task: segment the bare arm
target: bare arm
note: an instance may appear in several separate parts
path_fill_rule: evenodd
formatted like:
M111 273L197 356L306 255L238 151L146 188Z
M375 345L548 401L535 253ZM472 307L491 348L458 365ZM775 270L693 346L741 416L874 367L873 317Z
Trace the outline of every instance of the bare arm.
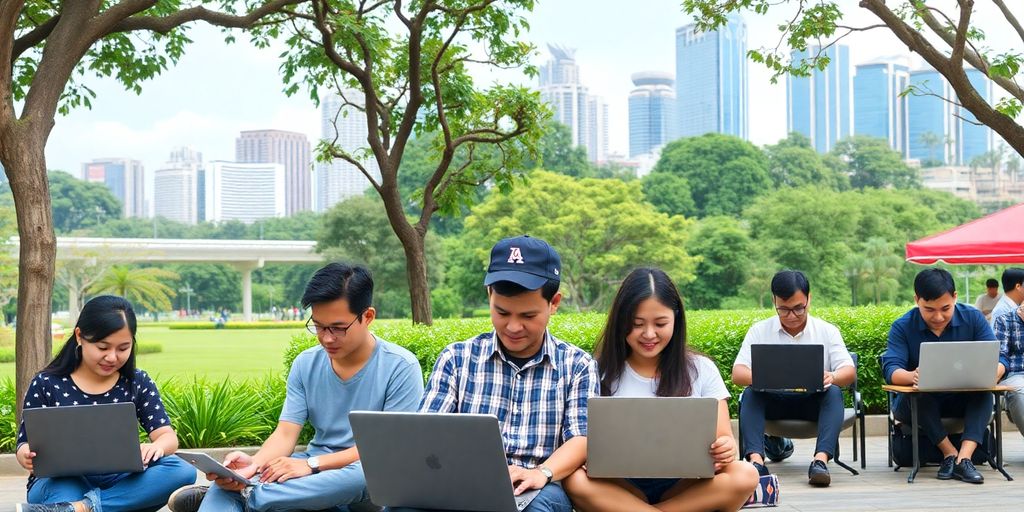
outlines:
M732 374L732 382L738 386L750 386L752 383L752 372L749 366L741 364L733 365Z
M263 444L260 449L253 457L253 465L259 467L266 463L279 457L286 457L292 454L297 444L303 426L297 424L285 421L280 421L274 431Z
M844 366L833 372L833 384L837 385L844 388L852 385L856 378L856 367L852 366Z

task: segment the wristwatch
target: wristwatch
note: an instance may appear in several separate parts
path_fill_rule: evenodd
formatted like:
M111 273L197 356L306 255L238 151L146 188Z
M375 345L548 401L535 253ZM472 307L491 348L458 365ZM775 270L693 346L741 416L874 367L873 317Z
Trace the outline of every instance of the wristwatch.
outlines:
M543 474L544 474L547 479L545 484L550 484L553 478L553 473L550 469L543 465L541 465L536 468Z
M319 456L315 456L307 458L307 464L312 471L312 474L317 474L320 472L319 465Z

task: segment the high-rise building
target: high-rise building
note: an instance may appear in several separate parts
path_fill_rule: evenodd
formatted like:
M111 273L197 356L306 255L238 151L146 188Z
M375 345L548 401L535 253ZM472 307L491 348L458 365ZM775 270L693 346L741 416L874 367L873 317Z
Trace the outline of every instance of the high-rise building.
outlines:
M169 160L164 167L154 172L154 216L192 225L205 220L205 174L201 153L189 147L181 147L172 151Z
M727 23L715 31L701 32L694 23L676 29L676 71L677 137L699 136L708 133L722 133L748 139L748 115L747 26L741 17L733 15L728 18Z
M823 49L819 46L812 46L804 51L795 51L791 54L794 62L826 57L830 60L825 70L813 70L809 76L803 77L787 75L787 133L794 132L801 133L809 138L813 147L821 154L830 151L836 142L851 135L853 131L851 67L849 57L849 47L845 45L834 45Z
M910 113L907 97L903 93L909 84L909 68L904 57L892 57L857 65L854 80L854 134L882 138L888 141L891 148L897 151L905 158L909 157L908 125Z
M322 138L333 143L342 150L354 156L367 147L367 128L365 114L345 101L340 95L328 95L321 102ZM318 163L315 180L315 211L324 212L347 198L363 194L372 185L364 174L353 164L341 159L336 159L329 163ZM375 158L356 158L370 175L379 182L381 174ZM346 99L353 104L361 104L360 94L355 92L346 93Z
M285 171L283 165L275 163L252 164L218 161L213 161L206 165L205 174L205 220L213 222L236 220L246 223L250 223L266 218L285 216Z
M587 87L580 82L579 69L575 59L575 50L555 45L547 45L553 57L547 64L541 66L539 79L541 98L553 108L555 120L569 127L573 145L586 147L589 160L596 162L605 161L608 150L608 104L600 97L589 95Z
M307 211L312 209L312 193L311 188L312 176L310 144L307 137L301 133L278 130L254 130L242 132L236 140L236 153L235 160L240 163L279 163L285 167L285 178L286 214L291 215L299 211Z
M87 181L104 184L122 204L124 217L146 217L144 169L141 161L125 158L101 158L82 165L82 178Z
M675 132L675 96L673 75L669 73L653 71L633 73L631 77L635 87L629 94L629 158L649 154L656 148L670 141L671 134Z
M909 134L910 157L934 165L970 165L974 159L990 151L993 146L993 133L987 126L976 124L974 116L956 101L957 97L951 86L940 73L929 67L911 72L910 77L911 93L907 95L910 113ZM979 70L968 68L966 73L973 86L986 102L992 99L992 84Z

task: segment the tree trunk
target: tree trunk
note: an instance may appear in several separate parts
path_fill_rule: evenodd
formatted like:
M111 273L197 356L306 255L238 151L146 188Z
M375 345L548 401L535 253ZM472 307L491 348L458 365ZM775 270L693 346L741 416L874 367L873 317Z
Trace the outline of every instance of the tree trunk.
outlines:
M412 243L402 242L405 250L407 276L409 288L412 313L414 323L432 325L432 310L425 254L425 238L417 237Z
M34 374L49 362L51 351L51 305L55 265L56 245L44 155L44 141L13 129L3 133L0 142L0 159L5 169L14 198L20 242L19 283L17 302L16 360L17 420L20 421L23 396Z

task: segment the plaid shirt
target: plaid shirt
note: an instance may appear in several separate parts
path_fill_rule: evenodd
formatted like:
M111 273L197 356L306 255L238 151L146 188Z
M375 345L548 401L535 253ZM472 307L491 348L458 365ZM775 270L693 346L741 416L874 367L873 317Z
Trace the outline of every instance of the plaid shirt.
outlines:
M1007 374L1024 372L1024 322L1015 309L994 319L994 331L996 339L1000 340L1001 350L1001 355L1008 359Z
M492 414L498 418L508 463L531 468L543 462L563 443L574 437L587 435L587 399L598 394L598 381L595 362L585 351L555 338L546 332L539 358L535 357L520 369L508 360L500 349L495 333L491 332L447 346L438 357L421 403L420 412Z

